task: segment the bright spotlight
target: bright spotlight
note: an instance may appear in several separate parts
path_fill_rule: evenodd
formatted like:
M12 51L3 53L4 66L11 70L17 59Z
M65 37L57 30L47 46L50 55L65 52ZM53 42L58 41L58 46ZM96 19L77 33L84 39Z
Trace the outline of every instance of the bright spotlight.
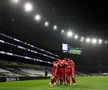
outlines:
M11 0L12 2L17 3L20 1L18 0Z
M41 19L41 17L38 13L35 17L36 22L37 21L40 21Z
M68 37L72 37L73 35L74 34L70 31L68 31L67 34Z
M102 44L103 40L101 39L99 39L99 44Z
M81 40L79 41L83 42L84 41L84 37L81 37Z
M87 38L86 41L88 43L92 40L89 38Z
M53 30L57 30L57 26L55 24L53 28L55 29Z
M24 7L25 7L25 12L30 12L33 8L31 3L26 3Z
M92 39L92 43L95 44L97 43L97 39Z
M47 27L49 26L49 22L47 20L45 23L46 28Z
M62 28L61 33L64 33L64 30Z
M79 39L77 38L80 36L76 35L74 37L75 39Z

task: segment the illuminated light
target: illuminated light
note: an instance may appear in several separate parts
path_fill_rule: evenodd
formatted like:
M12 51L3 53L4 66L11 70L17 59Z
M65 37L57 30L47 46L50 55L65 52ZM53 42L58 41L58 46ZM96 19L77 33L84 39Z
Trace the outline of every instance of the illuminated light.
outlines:
M34 61L37 59L33 58Z
M29 48L28 51L31 51Z
M92 39L92 43L95 44L97 43L97 39Z
M15 38L14 39L15 41L19 42L21 41Z
M24 56L25 59L32 59L30 57Z
M49 22L47 20L45 23L46 28L47 27L49 26Z
M39 52L35 51L33 52L37 54Z
M75 39L79 39L77 38L80 36L76 35L74 37Z
M41 62L43 61L38 59L36 59Z
M99 39L99 44L102 44L103 42L103 40L101 39Z
M27 45L27 43L25 42L23 43Z
M46 62L50 64L52 63L50 62Z
M73 35L74 34L70 31L68 31L67 34L68 37L72 37Z
M2 40L0 40L1 43L4 43L4 41Z
M34 46L32 45L30 46L34 48Z
M18 0L11 0L12 2L17 3L20 1Z
M42 48L41 51L44 51Z
M22 49L26 49L24 47L20 46L18 46L18 48Z
M57 26L55 24L53 28L55 29L53 30L57 30Z
M41 17L38 13L35 17L36 22L37 21L40 21L41 19Z
M84 41L84 37L81 37L81 40L79 41L83 42Z
M88 43L92 40L89 38L87 38L86 41Z
M13 53L8 53L10 52L6 53L8 55L13 56Z
M5 52L4 51L0 51L1 54L5 54Z
M62 28L61 33L64 33L64 30Z
M33 8L31 3L26 3L24 7L25 7L25 12L30 12Z

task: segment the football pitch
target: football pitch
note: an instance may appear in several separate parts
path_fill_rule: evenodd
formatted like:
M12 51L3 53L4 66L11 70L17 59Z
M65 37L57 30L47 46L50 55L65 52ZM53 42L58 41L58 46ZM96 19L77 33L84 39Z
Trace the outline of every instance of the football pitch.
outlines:
M108 90L108 77L106 76L92 76L88 77L78 77L77 80L77 85L75 86L70 85L72 86L52 86L52 87L48 84L49 82L49 80L35 80L27 81L11 82L6 82L0 83L0 90Z

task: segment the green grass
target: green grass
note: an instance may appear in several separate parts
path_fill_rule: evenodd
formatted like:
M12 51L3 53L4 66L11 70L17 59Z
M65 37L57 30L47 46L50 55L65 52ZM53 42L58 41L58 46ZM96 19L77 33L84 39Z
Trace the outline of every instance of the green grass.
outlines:
M49 80L36 80L28 81L12 82L8 82L0 83L0 90L108 90L108 77L98 76L96 77L78 77L77 80L77 85L75 86L52 86L54 87L49 86Z

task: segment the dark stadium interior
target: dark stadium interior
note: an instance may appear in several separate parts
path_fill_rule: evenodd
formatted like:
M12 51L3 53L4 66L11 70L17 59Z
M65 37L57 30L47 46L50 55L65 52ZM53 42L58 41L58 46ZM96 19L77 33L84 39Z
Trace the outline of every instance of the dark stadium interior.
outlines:
M108 40L108 12L107 14L108 9L106 1L102 1L82 0L84 1L78 0L80 1L72 0L28 0L29 1L33 3L34 9L30 14L25 13L23 9L23 5L27 0L22 0L18 5L16 5L12 4L9 0L0 0L0 33L13 37L26 42L43 49L47 51L51 52L60 56L59 58L71 57L75 62L77 71L85 73L101 73L108 72L108 44L97 45L93 45L84 43L82 43L73 39L69 39L65 36L61 35L60 30L63 28L67 30L71 28L73 30L81 36L83 35L86 37L92 37L94 36L98 38L102 38L104 40ZM9 45L5 45L0 43L0 51L5 51L18 54L35 57L38 59L40 59L53 62L56 59L52 59L48 57L44 57L40 55L31 53L32 52L27 52L11 46ZM46 28L41 22L37 23L33 18L34 13L37 12L41 14L45 19L50 21L52 25L53 24L57 24L60 27L58 31L54 32L53 32L51 27ZM15 62L20 62L32 64L36 64L44 66L53 66L46 63L41 63L37 61L33 61L4 55L0 55L0 60L3 60ZM62 51L61 47L62 43L67 43L73 47L78 47L82 49L82 54L80 55L76 55L64 54ZM0 39L19 45L29 48L34 49L23 44L18 43L6 38L7 37L0 36Z

